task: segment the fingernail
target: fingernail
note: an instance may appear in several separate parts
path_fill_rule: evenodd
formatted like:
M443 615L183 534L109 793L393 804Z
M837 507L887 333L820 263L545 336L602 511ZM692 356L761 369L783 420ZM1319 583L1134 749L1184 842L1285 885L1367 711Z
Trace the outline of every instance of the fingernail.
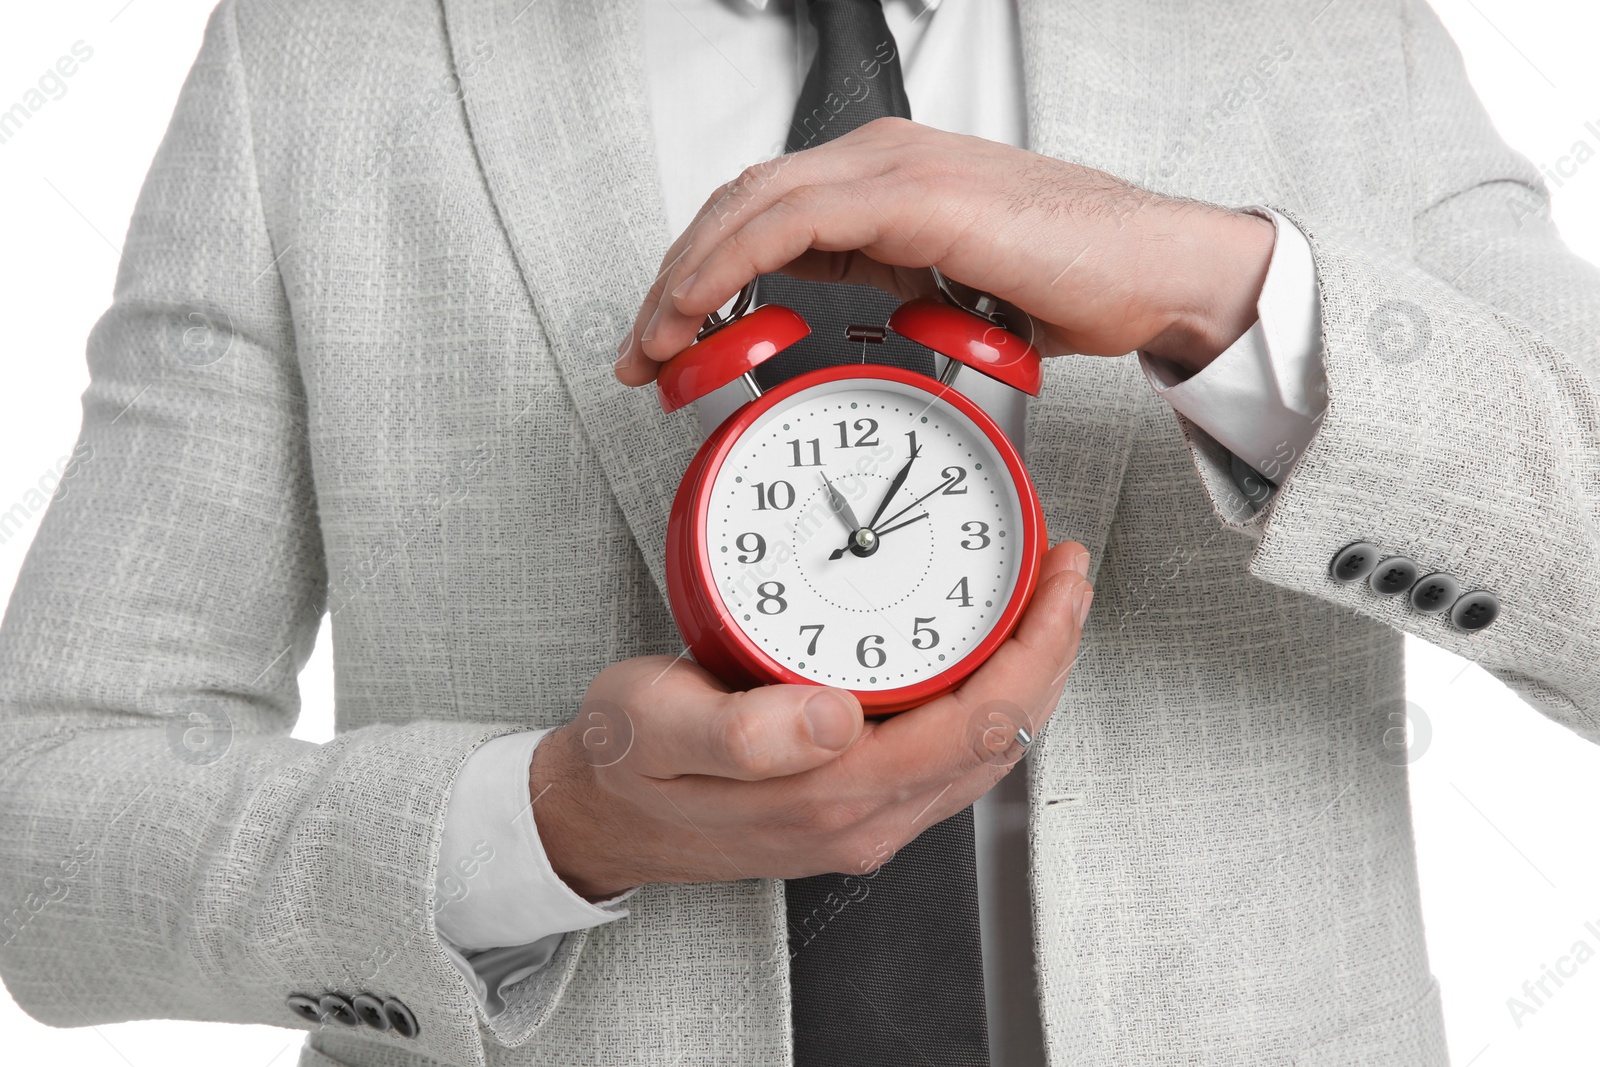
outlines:
M619 342L616 349L617 357L614 365L619 365L625 361L631 353L632 341L632 330L625 334Z
M1081 629L1084 624L1094 597L1094 591L1092 587L1086 587L1079 597L1076 610L1077 623Z
M664 305L658 305L646 325L641 335L641 343L647 343L653 340L664 309Z
M671 296L676 299L683 297L693 285L697 277L697 272L693 272L688 276L672 291Z
M1088 574L1090 559L1090 554L1087 550L1083 550L1074 557L1070 565L1073 570L1081 576L1087 578Z
M846 695L834 690L825 690L808 699L803 708L813 743L830 750L841 751L849 745L855 736L859 717L854 704Z

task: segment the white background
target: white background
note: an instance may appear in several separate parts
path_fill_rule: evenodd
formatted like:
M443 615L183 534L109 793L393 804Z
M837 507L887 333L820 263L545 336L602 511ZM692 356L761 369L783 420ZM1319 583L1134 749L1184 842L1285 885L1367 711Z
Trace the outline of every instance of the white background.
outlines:
M1600 954L1600 894L1600 751L1541 718L1468 662L1409 640L1409 695L1432 727L1425 748L1418 733L1412 785L1431 962L1441 981L1453 1059L1457 1066L1592 1064L1600 1060L1600 956L1584 965L1533 1014L1515 1024L1506 1003L1581 939ZM79 423L78 397L86 384L83 341L109 299L118 253L137 193L195 52L212 0L115 0L25 4L11 0L0 40L0 111L10 106L80 39L95 54L0 152L0 317L6 341L0 359L0 512L19 501L71 451ZM1506 139L1535 162L1551 168L1581 140L1600 151L1599 7L1590 0L1433 0L1464 52L1475 83ZM270 1027L153 1021L56 1032L37 1024L0 995L0 1055L6 1062L133 1067L221 1063L254 1067L293 1064L300 1035ZM1600 160L1592 160L1553 190L1556 217L1571 246L1600 262ZM295 736L321 741L332 734L331 668L325 639L302 676L305 709ZM37 520L0 544L0 588L9 592Z

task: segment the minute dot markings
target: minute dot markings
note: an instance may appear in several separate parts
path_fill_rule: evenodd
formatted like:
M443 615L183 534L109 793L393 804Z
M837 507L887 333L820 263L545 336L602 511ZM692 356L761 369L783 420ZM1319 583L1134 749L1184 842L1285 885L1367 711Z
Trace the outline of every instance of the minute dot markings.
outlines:
M835 604L811 583L808 576L802 571L800 575L802 580L814 595L838 609L857 614L867 614L868 612L848 608ZM919 649L912 643L906 640L903 633L885 616L884 620L908 646L914 649L921 655L923 650ZM778 439L779 430L775 429L769 434L770 440L761 442L757 447L763 451L771 443L775 443ZM845 411L845 407L841 404L836 407L823 407L820 411L825 412L834 410ZM923 585L920 579L906 596L912 595ZM926 579L928 573L932 567L931 557L923 573L922 579ZM748 457L740 469L749 472L750 466L750 460ZM1004 546L999 546L998 553L1001 558L1000 562L1004 564ZM978 616L979 624L987 620L987 611ZM997 527L1004 522L1004 515L995 517ZM967 460L972 461L973 454L969 448L965 453ZM998 595L998 587L991 587L991 597ZM990 481L990 477L986 474L981 477L987 485ZM786 655L787 659L792 663L796 662L795 657ZM978 626L969 627L969 632L977 632ZM953 437L953 431L946 431L946 438ZM990 488L990 496L997 495L996 489ZM925 656L921 656L929 666L934 666ZM872 402L867 401L868 411L874 406ZM860 410L859 401L857 406L853 406L851 410ZM986 602L986 606L992 608L992 600ZM894 603L896 604L903 603L904 597ZM982 469L974 463L973 470ZM904 678L906 672L900 672L899 677ZM883 615L883 610L879 609L876 614ZM831 678L835 676L827 672L826 677ZM895 413L900 413L901 409L894 408ZM880 405L883 409L887 411L887 405ZM724 518L723 523L727 524L729 520ZM941 429L935 425L934 430ZM768 424L775 425L775 419L773 423ZM945 657L941 655L941 661Z

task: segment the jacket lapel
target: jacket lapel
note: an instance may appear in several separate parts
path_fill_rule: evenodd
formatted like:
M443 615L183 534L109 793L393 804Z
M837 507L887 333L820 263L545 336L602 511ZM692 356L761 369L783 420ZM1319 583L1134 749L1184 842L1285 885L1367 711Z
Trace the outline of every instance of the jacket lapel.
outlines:
M611 374L616 344L628 327L669 241L655 164L655 152L639 55L637 5L631 0L444 0L446 22L457 69L475 72L462 80L464 104L479 160L559 371L645 561L664 595L665 530L673 494L701 438L692 408L664 416L651 389L627 389Z

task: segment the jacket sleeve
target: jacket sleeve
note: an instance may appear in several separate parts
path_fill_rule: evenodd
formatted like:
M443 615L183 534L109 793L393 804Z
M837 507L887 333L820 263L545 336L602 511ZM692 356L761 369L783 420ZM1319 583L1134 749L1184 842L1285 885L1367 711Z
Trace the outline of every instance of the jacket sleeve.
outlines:
M287 997L367 994L408 1007L421 1029L413 1038L358 1023L365 1037L452 1064L484 1062L474 998L434 933L435 867L444 808L456 771L478 745L511 727L428 720L433 707L395 708L396 725L369 725L320 746L289 738L299 708L296 675L310 653L324 602L326 579L292 322L262 213L231 0L217 10L136 207L112 304L90 336L80 444L21 570L0 635L0 971L14 999L37 1020L63 1027L156 1017L343 1029L345 1023L297 1016ZM569 975L581 938L570 938L549 970Z
M1223 521L1259 537L1249 568L1260 579L1358 611L1476 661L1549 716L1592 740L1600 741L1600 271L1565 248L1550 219L1546 189L1537 170L1503 144L1469 85L1458 52L1432 11L1420 0L1404 0L1415 204L1408 255L1387 249L1290 208L1281 208L1309 237L1318 274L1329 405L1317 433L1270 502L1254 515L1228 475L1228 454L1196 426L1183 424L1203 480ZM1363 542L1378 560L1407 557L1424 581L1395 595L1382 595L1369 580L1338 581L1330 566L1344 548ZM1498 601L1498 617L1478 630L1462 613L1476 592ZM1443 583L1444 610L1430 612L1428 575L1454 578L1459 598Z

